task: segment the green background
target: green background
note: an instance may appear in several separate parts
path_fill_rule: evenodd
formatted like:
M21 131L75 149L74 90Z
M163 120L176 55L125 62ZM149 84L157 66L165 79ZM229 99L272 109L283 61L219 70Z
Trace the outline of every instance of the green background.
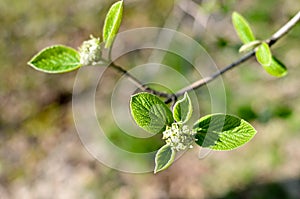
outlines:
M51 75L38 72L26 65L27 61L42 48L55 44L63 44L76 48L91 34L100 35L106 13L112 1L88 0L83 1L67 0L40 1L36 0L1 0L0 5L0 164L0 198L149 198L300 198L300 93L299 72L300 60L300 25L296 26L291 32L272 47L273 53L288 67L289 75L279 79L269 76L253 59L222 76L226 89L227 112L242 117L251 123L257 129L258 133L253 140L246 145L236 150L228 152L214 152L202 160L197 159L199 148L195 147L179 159L167 170L158 174L132 174L116 171L101 164L86 151L77 134L72 114L71 98L76 71L65 74ZM194 1L203 7L197 10L201 15L210 16L205 30L192 19L194 18L178 9L178 5L186 6L189 1L132 0L125 1L124 16L120 31L147 26L163 27L166 20L175 20L183 14L178 30L194 38L202 44L220 68L239 58L238 50L241 44L236 35L230 20L232 11L238 11L249 21L258 39L266 39L298 11L300 4L299 0L234 1ZM155 150L162 145L158 137L148 140L127 138L109 119L104 123L112 130L107 135L113 142L126 149L136 152L144 152ZM128 68L144 62L151 52L145 51L130 54L119 60L119 64L125 64ZM186 62L171 54L167 54L164 58L163 63L171 66L186 76L190 75ZM209 94L204 87L197 91L202 113L210 113ZM113 71L107 71L107 78L113 81L121 77ZM98 102L101 109L101 95ZM172 12L175 3L177 8Z

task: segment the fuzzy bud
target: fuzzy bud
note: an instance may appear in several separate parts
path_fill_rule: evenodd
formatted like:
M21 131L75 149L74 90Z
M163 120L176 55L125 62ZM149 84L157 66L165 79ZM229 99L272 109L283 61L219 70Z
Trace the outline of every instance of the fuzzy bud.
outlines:
M80 63L85 66L88 65L94 65L101 60L101 52L100 39L98 38L96 38L91 35L90 38L90 40L84 41L80 48L79 49L80 59Z
M188 148L192 148L192 145L195 140L196 140L195 137L196 132L193 130L188 129L188 126L186 125L181 124L177 123L174 123L170 126L172 127L167 127L165 131L163 133L163 139L165 139L166 143L170 145L171 147L177 151L181 151L186 149Z

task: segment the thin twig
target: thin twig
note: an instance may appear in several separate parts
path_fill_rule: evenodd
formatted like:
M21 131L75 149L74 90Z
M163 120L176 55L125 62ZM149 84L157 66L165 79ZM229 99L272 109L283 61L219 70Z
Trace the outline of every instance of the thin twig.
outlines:
M173 97L172 96L172 94L167 94L169 93L162 92L152 89L141 82L135 77L129 73L129 72L113 62L110 65L110 67L112 67L116 70L127 76L140 90L151 93L160 97L169 98Z
M215 73L210 76L206 77L195 82L180 90L174 94L170 94L163 92L158 91L149 87L145 85L127 71L121 67L112 62L110 66L128 77L137 87L143 91L151 93L156 95L162 97L166 98L165 103L167 104L171 102L175 99L182 95L186 92L188 92L203 86L215 79L226 72L238 66L248 60L255 55L255 50L253 50L248 53L236 61L228 65L222 69ZM274 44L281 38L291 30L300 20L300 11L291 19L275 33L268 39L265 41L271 46Z
M215 79L224 73L248 60L255 55L255 50L252 50L252 51L248 53L236 61L234 62L208 77L206 77L195 82L180 90L177 93L173 94L177 97L181 96L185 93L203 86ZM267 40L266 40L270 47L274 44L281 38L291 30L300 20L300 11L283 26ZM165 103L169 103L172 101L172 97L169 97L165 102Z
M300 11L298 11L298 13L291 19L282 27L275 33L272 36L269 41L269 45L271 46L272 45L279 39L289 32L300 20Z
M238 60L225 67L212 75L199 80L195 82L180 90L174 94L177 98L180 96L184 95L185 92L188 92L198 88L204 85L205 85L215 79L219 76L233 68L248 60L250 58L255 54L255 51L251 51ZM172 100L172 98L168 98L165 102L167 104L171 102Z

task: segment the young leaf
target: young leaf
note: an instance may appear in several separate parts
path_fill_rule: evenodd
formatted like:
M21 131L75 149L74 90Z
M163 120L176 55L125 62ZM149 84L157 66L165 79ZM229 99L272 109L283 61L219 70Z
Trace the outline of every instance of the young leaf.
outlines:
M186 123L190 118L192 114L192 104L190 98L187 93L185 93L183 98L182 99L177 101L174 106L173 111L173 115L174 119L178 122Z
M167 168L173 163L175 156L176 152L167 144L160 148L156 154L155 159L155 166L154 173L156 173L163 170Z
M247 52L252 50L261 44L261 41L257 40L250 42L245 44L240 47L239 51L240 53Z
M80 58L79 54L75 49L68 47L60 45L56 45L44 49L41 51L31 59L28 63L29 65L37 70L48 73L62 73L71 71L76 69L80 67Z
M249 24L244 17L239 14L240 13L234 12L233 11L232 17L232 21L235 29L239 37L244 44L251 42L255 40L255 38Z
M262 65L263 67L266 71L267 72L271 75L278 77L281 77L287 75L287 69L284 65L283 63L282 63L274 57L272 57L271 63L268 65Z
M113 41L115 36L117 33L121 23L123 10L123 0L122 0L113 4L107 14L105 20L103 30L103 39L105 43L105 48L109 48L111 45Z
M151 133L159 133L164 131L167 125L171 125L172 124L174 120L172 114L172 113L168 107L166 106L164 102L160 100L157 96L147 93L140 93L136 94L131 97L130 105L131 113L135 121L138 125L139 126L145 130Z
M262 65L269 66L271 64L272 60L272 54L270 50L269 45L267 43L263 42L258 48L256 52L256 58L258 62Z
M243 145L253 138L257 131L247 122L235 116L223 114L212 114L201 118L194 124L194 128L197 132L195 138L197 139L196 143L201 146L210 148L214 150L231 150Z

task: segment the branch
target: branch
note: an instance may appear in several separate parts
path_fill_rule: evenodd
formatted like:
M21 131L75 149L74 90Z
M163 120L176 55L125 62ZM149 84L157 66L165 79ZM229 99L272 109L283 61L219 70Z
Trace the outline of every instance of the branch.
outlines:
M290 31L297 23L298 22L300 21L300 11L298 11L298 13L291 19L282 27L275 33L272 36L268 42L270 46L274 44L278 40Z
M228 65L214 74L210 76L206 77L195 82L180 90L174 94L171 94L163 92L158 91L149 87L145 85L127 71L113 62L109 65L112 67L123 74L127 76L140 90L151 93L160 97L162 97L166 98L165 104L166 103L167 104L171 102L181 96L186 92L188 92L201 87L205 85L218 77L228 71L241 64L245 62L255 55L255 50L253 50L248 53L236 61ZM274 44L281 38L291 30L300 20L300 11L291 19L275 33L268 39L265 41L271 46Z
M203 86L215 79L226 72L243 63L248 60L255 55L255 50L252 50L252 51L248 53L236 61L234 62L208 77L206 77L195 82L180 90L171 97L170 97L164 102L166 103L170 103L173 99L174 97L178 98L177 97L181 96L185 93ZM268 39L265 41L271 46L274 44L281 38L291 30L300 20L300 11L275 33Z
M151 93L160 97L169 98L167 99L172 99L172 94L167 94L169 93L162 92L152 89L141 82L135 77L129 73L129 72L113 62L109 65L112 67L116 70L127 76L140 90Z

